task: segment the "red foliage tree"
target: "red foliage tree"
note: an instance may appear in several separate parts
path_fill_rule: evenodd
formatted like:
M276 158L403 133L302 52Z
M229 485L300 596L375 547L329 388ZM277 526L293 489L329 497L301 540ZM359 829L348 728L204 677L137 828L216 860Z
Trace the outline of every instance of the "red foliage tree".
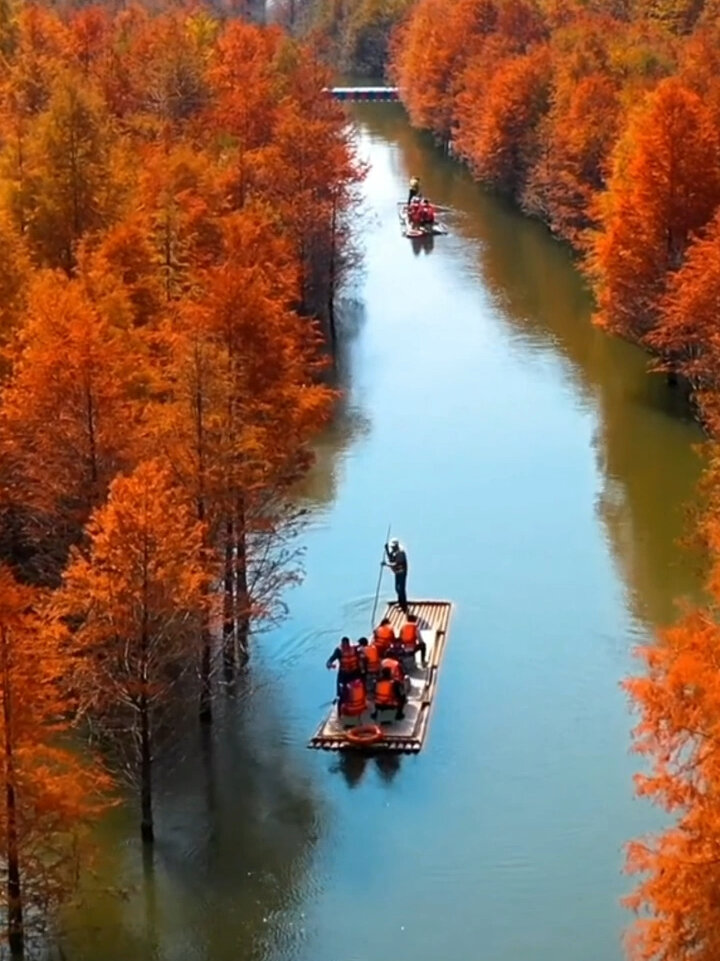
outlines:
M598 284L598 322L607 329L642 342L657 323L659 308L670 274L681 266L692 234L708 222L720 200L720 172L718 168L718 134L708 110L696 94L686 89L676 78L663 81L635 117L615 153L609 189L600 209L602 229L594 242L593 267Z

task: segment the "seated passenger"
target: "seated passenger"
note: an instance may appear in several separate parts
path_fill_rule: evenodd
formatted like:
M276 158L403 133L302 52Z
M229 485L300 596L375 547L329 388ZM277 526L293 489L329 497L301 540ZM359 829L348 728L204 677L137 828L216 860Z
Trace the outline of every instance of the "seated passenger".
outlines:
M421 638L417 623L417 617L413 614L407 614L406 623L401 627L399 638L405 655L414 654L419 651L421 655L422 666L427 668L426 651L426 644Z
M388 618L384 618L374 632L374 639L381 657L384 656L385 652L395 640L395 634Z
M367 701L365 685L361 678L356 678L342 687L338 701L338 717L361 717L367 707Z
M391 678L399 682L405 687L405 673L400 660L390 656L387 656L381 662L381 677L384 671L389 670Z
M429 202L427 198L424 198L421 205L421 210L420 214L421 218L421 223L425 225L430 225L434 224L435 218L435 214L434 207Z
M407 699L403 685L393 678L391 669L384 666L376 686L374 702L374 710L371 716L373 720L377 720L379 710L396 709L396 720L402 720L404 716L404 709Z
M380 668L381 656L375 639L369 644L367 638L363 637L358 640L358 650L360 657L361 667L364 677L368 693L372 694L379 674Z

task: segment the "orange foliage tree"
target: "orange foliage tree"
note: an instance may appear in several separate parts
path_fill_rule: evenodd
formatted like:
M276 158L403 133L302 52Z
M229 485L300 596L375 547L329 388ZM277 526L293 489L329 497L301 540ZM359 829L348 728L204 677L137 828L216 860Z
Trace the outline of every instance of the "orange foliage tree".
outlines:
M715 430L720 427L717 397L720 386L720 334L717 323L717 312L720 301L720 214L717 214L704 233L691 244L684 264L670 279L666 296L662 302L659 322L648 338L648 343L660 356L662 369L669 372L677 372L686 379L701 405L707 422Z
M657 324L659 307L670 275L682 265L691 235L709 222L720 199L719 140L709 111L695 93L686 89L678 79L664 80L643 105L616 150L608 194L603 201L602 212L603 228L595 240L592 267L598 283L598 322L607 329L642 342Z
M539 145L538 126L548 107L550 72L549 49L539 45L531 53L504 58L489 78L483 69L482 75L485 86L483 110L479 111L465 108L464 121L457 135L457 148L481 179L508 192L518 194L525 182L527 172L536 160ZM466 98L472 88L472 79L468 76Z
M486 38L496 29L498 12L495 0L458 0L450 5L443 0L420 0L403 32L402 42L397 49L391 72L404 93L404 101L413 123L432 129L445 143L450 139L453 123L453 105L455 95L459 92L462 68L473 55L481 52Z
M329 415L333 393L313 378L319 366L319 331L291 310L297 283L291 245L271 235L266 215L252 207L226 219L221 264L208 270L178 325L172 325L172 351L164 366L172 378L174 407L167 410L161 442L198 508L198 517L210 523L210 537L224 546L224 650L226 674L231 674L238 654L245 658L251 621L271 617L286 579L294 579L285 550L279 550L298 516L286 499L287 492L311 462L308 443Z
M720 662L720 629L718 605L720 598L720 570L717 553L720 541L716 514L709 533L714 560L709 584L711 603L708 608L688 612L677 626L662 631L654 642L638 651L647 673L627 680L624 685L641 718L634 732L635 750L649 760L649 772L635 776L637 795L648 798L676 817L675 823L657 836L636 840L628 846L627 869L643 875L640 884L625 903L640 914L628 936L629 957L642 961L714 961L720 951L717 894L720 877L720 809L717 798L720 785L720 687L718 669Z
M200 624L207 576L203 562L201 531L182 492L174 486L166 468L159 461L143 461L131 475L117 477L112 483L107 504L96 511L87 527L88 551L73 550L56 607L72 626L72 645L77 657L73 680L79 692L82 711L107 748L108 762L140 792L141 838L149 844L154 838L152 761L161 753L157 738L158 721L174 690L192 675L198 662Z
M10 348L12 372L3 392L0 413L0 445L17 465L12 498L45 516L54 528L53 547L77 536L92 507L101 501L114 474L131 459L133 412L133 387L138 388L141 376L141 347L130 331L113 328L88 299L79 280L68 280L58 273L40 273L30 292L27 314Z
M4 797L0 806L0 841L5 879L2 898L7 922L7 939L12 958L23 959L28 941L49 920L48 911L72 895L84 830L89 820L97 816L109 803L110 779L91 757L82 757L62 745L75 707L65 684L73 665L73 656L63 644L61 634L40 591L18 583L6 567L0 565L0 765Z

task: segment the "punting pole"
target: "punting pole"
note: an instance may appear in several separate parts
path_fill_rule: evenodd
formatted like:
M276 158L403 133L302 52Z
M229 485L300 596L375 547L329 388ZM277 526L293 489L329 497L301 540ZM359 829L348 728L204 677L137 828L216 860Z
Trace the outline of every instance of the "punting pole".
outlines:
M391 527L389 523L385 543L384 541L383 550L380 565L374 603L371 620L371 632L375 626L375 618L378 602L384 563L385 555L385 547L389 542Z

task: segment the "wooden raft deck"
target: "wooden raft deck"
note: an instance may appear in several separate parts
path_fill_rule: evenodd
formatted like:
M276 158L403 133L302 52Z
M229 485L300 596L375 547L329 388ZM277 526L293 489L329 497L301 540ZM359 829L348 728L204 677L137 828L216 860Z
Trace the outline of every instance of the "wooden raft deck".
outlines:
M446 643L452 609L452 602L436 600L409 601L409 611L417 616L422 639L426 642L428 669L422 669L418 662L409 673L411 684L403 720L397 721L392 713L387 711L381 723L384 739L367 748L349 742L345 733L360 724L372 723L370 716L372 709L371 704L363 717L338 719L335 701L327 717L320 725L308 744L310 748L329 750L360 750L368 752L416 753L420 751L426 736L431 708L436 694L439 669ZM388 604L383 616L389 618L397 635L406 618L395 602Z

